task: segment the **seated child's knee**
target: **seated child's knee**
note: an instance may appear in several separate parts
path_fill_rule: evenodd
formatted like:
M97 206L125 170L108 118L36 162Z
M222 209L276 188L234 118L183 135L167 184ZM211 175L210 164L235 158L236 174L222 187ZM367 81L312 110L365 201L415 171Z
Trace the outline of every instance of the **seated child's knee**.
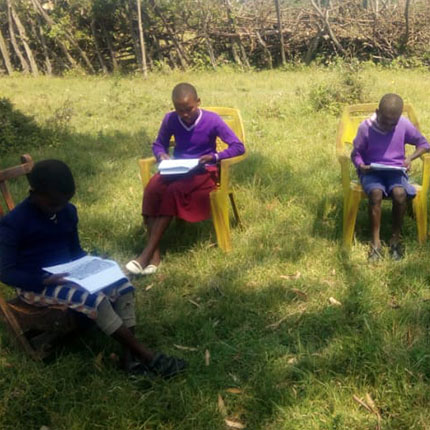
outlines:
M369 196L369 204L371 204L373 206L380 205L382 201L383 197L383 193L382 190L378 189L374 189L370 191Z
M392 193L391 193L393 201L397 202L395 203L400 203L402 204L406 202L406 199L407 197L405 189L402 187L395 187L394 189L393 187Z

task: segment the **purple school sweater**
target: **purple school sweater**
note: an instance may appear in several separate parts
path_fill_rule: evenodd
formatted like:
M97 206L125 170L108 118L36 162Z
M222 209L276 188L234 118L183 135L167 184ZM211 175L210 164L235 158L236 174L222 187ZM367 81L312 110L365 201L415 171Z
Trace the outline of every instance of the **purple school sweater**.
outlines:
M160 155L169 151L169 144L171 136L174 136L176 144L175 144L173 156L179 159L199 158L204 155L212 154L214 161L229 158L243 154L245 151L244 145L218 114L208 111L200 109L199 115L194 123L190 127L183 123L178 115L175 111L167 113L162 122L157 138L153 144L152 149L155 156L158 160ZM216 138L218 137L227 144L228 148L216 154Z
M350 157L357 170L361 164L379 163L392 166L402 166L405 159L405 144L411 144L417 147L424 147L428 150L430 146L426 139L412 123L402 115L393 131L386 133L382 132L377 128L376 121L376 114L361 123L353 143L354 147Z

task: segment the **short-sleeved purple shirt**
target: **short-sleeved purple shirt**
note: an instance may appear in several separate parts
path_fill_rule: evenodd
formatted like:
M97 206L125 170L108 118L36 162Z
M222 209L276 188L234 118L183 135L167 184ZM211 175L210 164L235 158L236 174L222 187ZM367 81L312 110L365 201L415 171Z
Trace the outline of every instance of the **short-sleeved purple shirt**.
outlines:
M402 166L405 159L405 144L411 144L417 147L424 147L430 150L430 146L426 139L412 123L402 115L393 131L386 133L379 130L376 125L376 114L361 123L353 143L354 148L351 154L351 159L357 170L361 164L379 163L392 166Z

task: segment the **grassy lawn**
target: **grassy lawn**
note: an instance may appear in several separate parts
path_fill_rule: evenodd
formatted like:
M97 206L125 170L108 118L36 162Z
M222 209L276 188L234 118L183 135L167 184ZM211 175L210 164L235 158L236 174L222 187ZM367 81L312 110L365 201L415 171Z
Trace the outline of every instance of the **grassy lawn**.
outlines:
M366 203L362 202L357 222L356 241L349 256L340 249L342 202L339 166L334 154L337 117L331 109L313 110L311 91L317 85L329 86L340 78L338 70L312 68L287 71L175 73L142 78L94 77L38 78L14 77L0 79L0 96L9 99L20 112L33 116L40 127L55 127L67 132L51 146L25 149L36 159L51 157L64 159L74 171L78 190L73 201L80 211L80 235L84 248L103 250L123 264L138 253L145 243L140 213L141 193L136 159L148 154L164 113L171 109L170 92L175 83L188 80L197 86L203 105L239 107L243 115L249 158L234 168L235 195L245 226L233 229L233 251L226 256L215 245L215 235L210 221L193 225L173 222L164 239L165 263L157 276L137 280L138 336L153 348L184 357L191 364L187 373L169 382L157 381L150 386L143 380L129 380L108 357L118 346L95 330L60 351L56 357L45 364L29 361L10 340L0 325L0 429L52 429L209 430L226 429L225 417L252 430L376 429L379 421L382 429L430 429L430 336L429 245L417 246L415 222L409 217L405 220L404 233L407 257L397 264L388 259L374 267L366 263L369 235ZM421 70L382 70L368 67L361 71L364 101L377 101L384 92L397 92L415 106L423 133L430 137L430 74ZM384 205L383 239L390 238L390 204ZM18 163L19 151L0 158L0 168ZM23 198L26 188L24 181L14 188L15 194ZM374 401L374 411L361 406L353 396L370 404ZM418 160L412 175L419 180L420 166ZM334 297L341 305L331 305L329 298ZM210 353L209 366L205 361L206 350Z

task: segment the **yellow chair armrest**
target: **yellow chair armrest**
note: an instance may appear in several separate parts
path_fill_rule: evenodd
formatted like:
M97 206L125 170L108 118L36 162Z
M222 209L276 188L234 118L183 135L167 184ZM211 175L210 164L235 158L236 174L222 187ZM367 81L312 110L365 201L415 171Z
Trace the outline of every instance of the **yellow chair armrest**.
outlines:
M139 159L140 174L143 187L145 187L148 183L152 175L151 169L156 162L156 158L154 157L149 157L151 158Z
M247 156L247 152L245 152L245 153L239 156L221 160L220 165L220 183L219 190L227 192L228 191L229 183L229 175L230 171L229 167L234 164L238 163L244 160Z
M221 163L221 168L227 167L234 164L238 163L244 160L247 156L247 152L244 153L244 154L234 157L226 159L221 160L220 165Z
M350 165L351 161L350 157L344 154L338 156L338 159L341 166L341 173L342 185L345 195L349 192L350 183L351 179L350 174Z
M422 166L422 188L425 196L426 195L427 195L430 183L430 153L426 153L421 156L421 158L423 163Z

